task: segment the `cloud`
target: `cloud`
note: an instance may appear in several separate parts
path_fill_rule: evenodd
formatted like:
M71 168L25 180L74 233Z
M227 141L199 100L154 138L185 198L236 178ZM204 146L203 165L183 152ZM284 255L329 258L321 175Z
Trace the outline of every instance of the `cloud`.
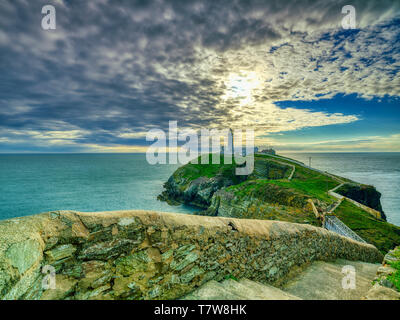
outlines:
M336 139L308 142L295 142L297 143L279 141L272 138L264 138L257 141L259 145L268 146L272 145L280 152L400 152L400 134L392 134L394 135L380 136L367 136L354 138L335 140Z
M352 1L357 10L358 29L354 31L340 30L341 10L346 1L308 1L284 2L280 0L262 1L85 1L43 1L7 0L0 3L0 123L7 139L12 139L10 132L19 131L18 139L46 148L52 144L67 140L76 147L133 145L142 149L144 132L155 127L167 129L169 120L176 120L181 128L219 127L254 128L259 136L265 133L297 130L307 127L349 123L361 120L358 114L324 112L307 108L281 108L275 103L287 100L310 101L333 96L338 93L350 94L354 93L365 99L372 97L400 96L400 84L398 74L400 66L399 30L397 26L400 9L399 2L365 0ZM57 28L54 32L41 30L41 6L53 3L57 10ZM62 138L44 139L64 130ZM28 133L40 132L36 137ZM80 132L75 136L70 132Z

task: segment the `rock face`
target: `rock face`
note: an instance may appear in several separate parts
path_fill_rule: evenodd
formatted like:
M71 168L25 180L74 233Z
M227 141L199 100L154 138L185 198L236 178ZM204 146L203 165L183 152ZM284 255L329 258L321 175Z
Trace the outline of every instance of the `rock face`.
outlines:
M400 300L400 247L397 247L384 256L384 260L382 266L378 269L377 274L373 288L367 293L366 299L371 300Z
M190 164L180 167L169 179L164 185L165 190L157 199L173 204L185 203L195 205L206 210L201 212L202 215L243 218L279 220L316 225L320 225L307 201L310 197L300 193L273 185L263 184L257 185L256 181L287 179L292 171L292 166L264 158L255 157L254 170L250 176L235 176L235 165L194 165ZM241 185L239 192L230 190L229 186Z
M206 209L210 206L214 193L224 188L241 183L247 180L262 179L281 179L289 177L292 167L282 163L274 162L261 158L255 158L253 173L249 176L236 176L235 171L236 165L203 165L199 164L195 165L190 164L180 167L169 179L164 185L165 191L159 196L159 200L166 201L170 203L185 203L195 205Z
M289 177L291 170L292 172L292 167L288 165L281 163L268 161L267 159L256 158L254 164L254 170L250 178L263 179L281 179Z
M284 189L272 184L258 184L253 181L246 181L241 187L234 190L229 189L223 189L215 192L211 200L210 207L203 214L215 216L269 220L279 220L300 223L305 223L319 226L320 222L316 219L308 200L309 198L305 195ZM243 188L246 191L242 192Z
M164 185L165 190L159 197L160 200L169 200L171 199L180 202L191 204L202 208L206 208L210 205L213 194L220 189L234 184L233 180L228 177L226 177L219 175L210 178L204 177L200 177L192 181L188 181L184 178L173 174Z
M345 184L335 191L340 194L356 201L362 204L381 212L381 218L386 221L386 217L383 211L380 200L381 194L374 187L369 185L351 184Z
M240 282L232 279L227 279L220 283L213 280L210 281L183 298L183 300L301 300L301 299L272 286L258 283L247 279L241 279Z
M14 219L0 222L0 298L6 299L176 299L189 293L199 286L211 280L219 281L230 275L267 284L282 280L290 274L291 270L315 260L332 260L338 258L371 262L380 262L382 257L378 250L371 245L356 242L320 228L304 225L280 222L198 216L142 211L133 211L86 213L61 211ZM55 282L55 287L45 288L49 275ZM48 274L44 270L54 270L54 274Z

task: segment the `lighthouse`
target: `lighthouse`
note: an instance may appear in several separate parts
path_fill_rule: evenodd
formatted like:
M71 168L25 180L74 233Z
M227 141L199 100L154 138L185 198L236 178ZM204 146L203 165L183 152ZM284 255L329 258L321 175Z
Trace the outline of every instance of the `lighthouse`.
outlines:
M234 139L233 132L231 128L229 128L228 140L227 153L230 154L234 154Z

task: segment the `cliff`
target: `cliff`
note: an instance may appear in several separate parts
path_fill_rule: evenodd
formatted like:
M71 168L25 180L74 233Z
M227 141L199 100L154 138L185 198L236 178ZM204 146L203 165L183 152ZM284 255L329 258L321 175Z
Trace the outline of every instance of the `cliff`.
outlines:
M206 165L198 164L194 165L190 164L189 165L183 166L177 169L164 185L165 191L157 198L160 200L169 202L171 204L177 204L182 202L191 204L202 208L206 208L210 205L213 194L218 190L225 187L237 184L246 180L248 178L244 176L236 176L235 173L236 164L224 165ZM221 157L219 162L223 163L223 157ZM209 162L211 163L212 159L210 154Z
M353 204L347 204L340 207L341 220L366 241L376 245L383 253L400 244L400 228L386 222L380 201L381 194L372 186L363 185L338 176L307 167L297 161L282 157L266 155L255 155L254 162L254 172L249 176L235 176L235 164L228 165L220 164L188 164L181 167L175 172L164 185L165 189L159 198L172 204L184 203L198 206L204 209L199 214L204 215L253 219L276 220L321 226L321 222L317 217L337 206L338 199L331 195L333 189L340 186L335 192L379 211L375 217L365 213ZM310 201L315 205L315 212Z
M281 222L185 215L179 214L142 211L103 212L95 213L65 212L61 211L8 220L0 222L0 298L6 299L175 299L183 296L211 279L218 280L231 276L250 279L264 283L274 283L288 279L293 271L315 260L331 261L337 258L369 262L381 262L383 257L374 246L354 241L323 229L307 225ZM43 285L47 270L54 270L55 288L48 288Z
M340 194L356 201L380 212L382 219L386 221L386 217L383 211L382 206L380 200L382 195L372 186L360 184L345 184L335 191Z
M245 183L218 191L214 193L210 206L203 214L217 216L269 220L278 220L299 223L303 223L320 226L320 221L316 218L308 201L309 197L299 192L282 188L273 184L263 183L250 180Z

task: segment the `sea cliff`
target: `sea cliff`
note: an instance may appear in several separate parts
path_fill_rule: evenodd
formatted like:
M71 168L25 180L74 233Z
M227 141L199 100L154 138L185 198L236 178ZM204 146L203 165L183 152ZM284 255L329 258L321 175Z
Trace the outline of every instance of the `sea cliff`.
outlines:
M164 185L164 190L158 198L171 204L185 203L195 205L203 209L199 214L213 216L284 221L322 226L321 217L326 214L338 215L343 222L366 241L373 244L384 253L400 244L400 228L387 222L380 202L381 194L372 186L364 185L332 174L308 167L298 161L278 156L258 155L254 156L254 170L250 176L235 176L235 164L224 165L222 155L220 164L187 164L177 169ZM339 197L343 197L348 200L340 203Z

